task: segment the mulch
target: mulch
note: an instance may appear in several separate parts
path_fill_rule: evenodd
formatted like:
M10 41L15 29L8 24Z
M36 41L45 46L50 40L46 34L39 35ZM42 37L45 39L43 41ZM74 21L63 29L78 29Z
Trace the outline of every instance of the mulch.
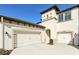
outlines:
M12 51L13 50L8 50L0 49L0 55L9 55Z

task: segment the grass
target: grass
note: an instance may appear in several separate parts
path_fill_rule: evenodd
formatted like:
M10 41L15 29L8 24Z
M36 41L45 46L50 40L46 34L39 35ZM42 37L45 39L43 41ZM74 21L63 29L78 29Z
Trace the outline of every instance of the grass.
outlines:
M9 55L12 51L13 50L8 50L0 49L0 55Z

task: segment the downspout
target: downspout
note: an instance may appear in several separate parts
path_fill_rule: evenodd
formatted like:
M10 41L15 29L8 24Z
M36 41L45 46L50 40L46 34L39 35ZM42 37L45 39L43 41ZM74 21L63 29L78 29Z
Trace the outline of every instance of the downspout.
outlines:
M79 6L78 8L78 47L79 45Z
M1 17L2 29L2 34L3 38L2 36L3 40L3 45L2 43L3 47L4 50L4 24L3 17Z

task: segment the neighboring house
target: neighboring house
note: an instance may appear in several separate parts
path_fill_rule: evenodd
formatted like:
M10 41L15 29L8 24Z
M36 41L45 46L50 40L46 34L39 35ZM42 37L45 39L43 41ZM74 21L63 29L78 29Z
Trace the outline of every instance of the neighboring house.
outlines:
M44 38L43 33L45 27L40 25L38 25L28 22L18 19L5 16L0 15L0 50L2 48L7 50L11 50L17 47L25 46L25 45L37 43L43 42L43 36Z
M45 32L45 37L46 37L45 41L48 43L50 41L51 38L53 40L54 44L57 43L62 43L74 45L79 45L79 5L74 6L61 11L60 12L59 8L55 5L41 12L42 20L41 18L41 23L38 24L46 27L45 30L46 34ZM49 39L49 40L47 39L48 37Z

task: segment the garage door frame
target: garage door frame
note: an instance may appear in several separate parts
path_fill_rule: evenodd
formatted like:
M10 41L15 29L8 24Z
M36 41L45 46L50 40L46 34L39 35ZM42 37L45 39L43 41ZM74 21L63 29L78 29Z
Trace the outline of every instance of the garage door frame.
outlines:
M71 34L71 39L74 39L72 37L73 35L72 36L73 32L71 31L60 31L62 32L57 32L57 41L58 39L58 35L61 34L69 34L67 33ZM73 46L74 44L74 40L72 42Z
M14 31L13 38L13 49L17 48L17 34L27 34L27 32L30 33L39 33L41 38L40 37L41 40L40 41L42 42L42 37L41 32L31 31Z

